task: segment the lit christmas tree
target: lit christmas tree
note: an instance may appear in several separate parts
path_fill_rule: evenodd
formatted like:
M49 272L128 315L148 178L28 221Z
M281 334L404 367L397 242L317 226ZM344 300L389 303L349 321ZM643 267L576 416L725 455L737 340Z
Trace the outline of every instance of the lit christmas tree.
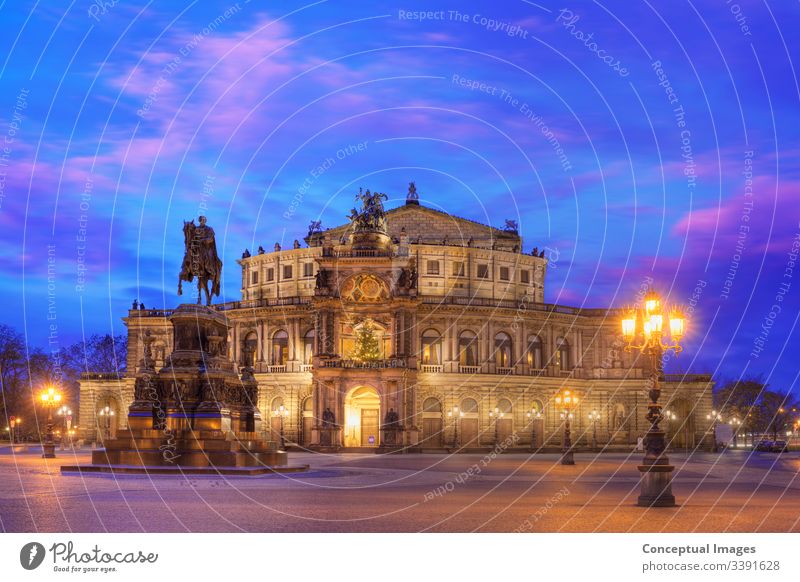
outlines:
M360 327L356 329L354 338L355 346L350 355L351 358L358 361L371 361L381 359L381 347L379 338L376 336L375 327L371 321L367 318Z

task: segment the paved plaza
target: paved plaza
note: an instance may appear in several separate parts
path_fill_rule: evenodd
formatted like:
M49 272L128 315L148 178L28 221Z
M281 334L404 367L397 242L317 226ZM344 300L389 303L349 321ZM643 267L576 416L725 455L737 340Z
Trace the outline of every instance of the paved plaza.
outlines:
M61 464L87 464L91 453L60 452L59 459L45 460L35 453L15 454L0 447L0 528L6 532L143 532L506 532L521 531L544 532L647 532L780 532L799 531L800 509L800 455L794 452L781 455L732 451L719 455L704 453L671 455L677 471L673 489L680 507L665 509L642 509L635 505L638 489L637 456L576 454L576 466L560 466L557 455L506 454L493 458L480 454L443 455L291 454L291 464L310 464L309 473L252 477L85 476L60 474Z

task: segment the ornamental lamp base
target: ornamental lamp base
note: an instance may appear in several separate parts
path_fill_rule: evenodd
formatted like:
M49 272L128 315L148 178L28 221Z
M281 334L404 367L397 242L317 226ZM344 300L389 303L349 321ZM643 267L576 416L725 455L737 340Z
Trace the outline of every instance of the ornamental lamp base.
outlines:
M42 458L56 458L55 451L55 443L44 443L42 446Z
M562 453L561 462L562 465L575 465L573 454L573 452L570 448L570 450Z
M639 465L638 469L642 473L640 494L638 498L637 505L641 507L672 507L676 506L675 498L672 493L671 488L671 478L674 467L670 465Z

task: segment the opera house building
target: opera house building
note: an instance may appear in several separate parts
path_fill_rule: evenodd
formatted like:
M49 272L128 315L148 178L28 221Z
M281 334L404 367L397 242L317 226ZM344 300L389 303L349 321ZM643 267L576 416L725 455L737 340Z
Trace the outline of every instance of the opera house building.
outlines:
M304 240L244 253L241 259L241 300L211 305L228 324L227 352L240 374L255 377L264 439L298 450L389 450L411 452L498 447L510 450L546 451L561 446L563 413L553 399L564 388L582 396L572 418L572 438L578 448L595 446L607 450L631 450L647 429L647 386L650 372L648 359L623 349L618 309L572 307L544 302L549 258L537 249L526 248L513 220L497 229L421 205L412 183L404 205L385 210L381 193L360 192L348 224L327 229L313 222ZM100 443L124 428L146 342L157 368L165 366L174 342L170 310L131 309L125 318L128 336L127 372L119 377L87 372L80 382L80 415L83 439ZM711 377L706 375L663 374L661 404L672 413L664 426L672 448L711 448Z

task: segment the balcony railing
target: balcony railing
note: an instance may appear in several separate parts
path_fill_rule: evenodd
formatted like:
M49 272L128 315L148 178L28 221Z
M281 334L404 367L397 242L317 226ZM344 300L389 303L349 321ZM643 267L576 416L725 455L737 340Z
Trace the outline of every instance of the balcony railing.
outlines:
M478 374L480 370L480 366L459 366L459 373L464 374Z
M311 372L313 369L313 365L311 364L301 364L300 368L301 372Z
M442 365L421 364L420 371L424 373L442 373Z
M498 299L474 297L467 297L451 295L437 296L426 295L421 297L423 304L454 305L459 305L473 307L489 307L530 311L536 311L548 313L558 313L570 315L595 316L617 316L622 313L622 309L612 308L580 308L553 304L535 303L528 300Z
M407 360L404 358L390 358L392 359L365 361L361 361L341 359L322 360L322 368L342 368L365 369L403 368L407 367Z
M514 368L512 367L497 367L496 372L498 374L505 375L509 375L514 373Z
M285 373L287 370L287 366L285 365L269 365L267 368L268 373Z

